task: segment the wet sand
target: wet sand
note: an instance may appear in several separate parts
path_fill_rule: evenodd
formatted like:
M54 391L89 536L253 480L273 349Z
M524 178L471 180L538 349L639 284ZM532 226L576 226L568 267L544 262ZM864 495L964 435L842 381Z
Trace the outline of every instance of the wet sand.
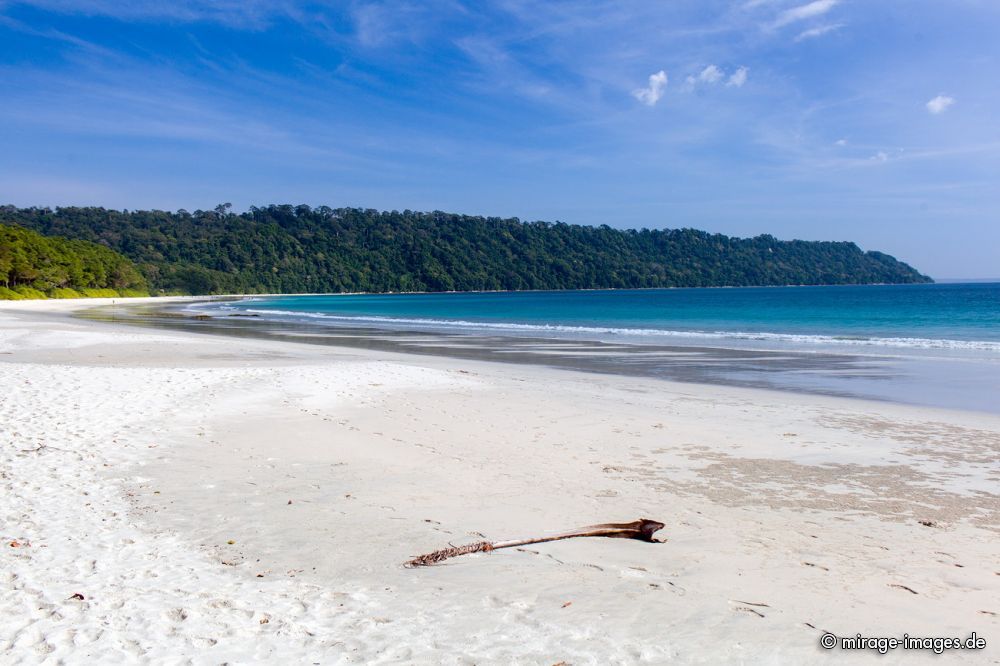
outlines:
M726 385L855 398L1000 414L1000 359L987 355L948 355L941 352L913 351L903 354L890 351L840 352L802 348L777 349L690 344L676 345L598 341L583 339L414 330L401 326L360 327L303 320L272 319L256 314L235 313L223 314L190 301L181 303L153 303L143 306L100 307L83 309L77 314L88 319L127 322L143 326L256 339L287 340L319 345L545 366L594 373L662 379L677 382Z

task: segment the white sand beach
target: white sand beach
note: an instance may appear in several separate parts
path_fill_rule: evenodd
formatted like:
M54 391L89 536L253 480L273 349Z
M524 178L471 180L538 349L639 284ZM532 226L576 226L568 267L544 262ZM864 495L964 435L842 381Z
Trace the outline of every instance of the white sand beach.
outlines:
M845 659L883 664L918 661L998 663L1000 651L1000 416L809 395L580 373L545 368L184 333L70 319L69 310L101 304L96 300L0 303L0 663L278 663L577 664L746 663L826 664ZM453 544L544 535L595 523L631 521L642 517L666 522L660 545L617 539L577 539L456 558L429 568L404 569L408 558ZM823 632L841 636L985 637L985 650L853 652L820 648Z

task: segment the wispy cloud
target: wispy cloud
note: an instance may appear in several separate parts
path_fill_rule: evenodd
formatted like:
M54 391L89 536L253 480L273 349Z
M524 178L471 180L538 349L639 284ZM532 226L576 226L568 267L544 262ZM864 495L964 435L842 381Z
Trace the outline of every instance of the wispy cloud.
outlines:
M284 21L296 24L331 43L349 37L362 47L397 46L402 41L415 41L423 29L434 25L436 19L463 12L458 4L450 0L428 0L424 2L359 0L348 2L318 2L311 0L0 0L0 8L26 6L58 14L111 18L122 22L184 24L212 23L236 30L263 32Z
M956 100L952 97L944 95L938 95L926 103L926 107L929 113L936 115L943 113L950 107L955 104Z
M155 0L13 0L9 5L26 5L53 12L91 16L104 16L126 21L140 21L211 22L244 29L260 29L266 26L273 17L289 14L297 3L291 0L280 2L273 0L173 0L166 2Z
M65 43L97 54L106 55L114 54L113 52L95 43L55 29L50 28L40 29L34 28L23 22L0 14L0 27L5 27L24 34ZM0 4L0 10L4 6Z
M658 102L667 86L668 82L668 78L667 74L663 69L649 76L647 87L634 90L632 94L639 101L649 106L653 106Z
M791 8L782 12L773 23L773 27L778 28L800 21L824 15L840 2L838 0L815 0L812 2Z
M377 46L383 43L391 34L390 23L392 19L392 13L385 6L378 4L370 4L357 7L352 11L356 37L363 46Z
M840 23L835 24L829 24L805 30L800 33L795 37L794 42L800 42L809 39L813 39L838 30L844 27L846 24Z
M349 13L349 18L354 28L354 37L362 46L369 47L391 46L396 47L404 41L419 42L426 31L433 29L437 20L444 18L453 7L446 6L442 8L433 2L419 3L397 2L367 2L354 4Z
M730 87L742 87L746 82L748 77L749 67L741 66L731 75L727 81L726 85Z

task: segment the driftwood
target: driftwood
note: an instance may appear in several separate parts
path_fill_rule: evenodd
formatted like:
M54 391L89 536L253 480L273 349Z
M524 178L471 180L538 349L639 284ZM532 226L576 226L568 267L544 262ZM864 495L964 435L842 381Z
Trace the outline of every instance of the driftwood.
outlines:
M484 541L440 550L417 557L405 563L407 567L429 566L450 558L462 555L480 552L489 552L494 550L580 537L601 537L634 539L654 543L661 542L652 536L665 526L662 522L646 519L641 519L628 523L611 523L588 526L554 536L494 542Z

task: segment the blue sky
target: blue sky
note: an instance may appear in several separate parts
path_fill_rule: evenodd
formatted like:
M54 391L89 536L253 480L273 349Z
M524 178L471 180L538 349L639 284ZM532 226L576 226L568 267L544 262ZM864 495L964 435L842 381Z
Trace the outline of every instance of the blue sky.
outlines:
M0 203L195 210L231 201L235 208L280 203L446 211L628 227L692 227L741 236L770 233L782 238L849 240L894 254L936 277L1000 276L1000 7L996 0L679 0L561 2L430 0L423 2L329 2L286 0L33 0L0 2Z

